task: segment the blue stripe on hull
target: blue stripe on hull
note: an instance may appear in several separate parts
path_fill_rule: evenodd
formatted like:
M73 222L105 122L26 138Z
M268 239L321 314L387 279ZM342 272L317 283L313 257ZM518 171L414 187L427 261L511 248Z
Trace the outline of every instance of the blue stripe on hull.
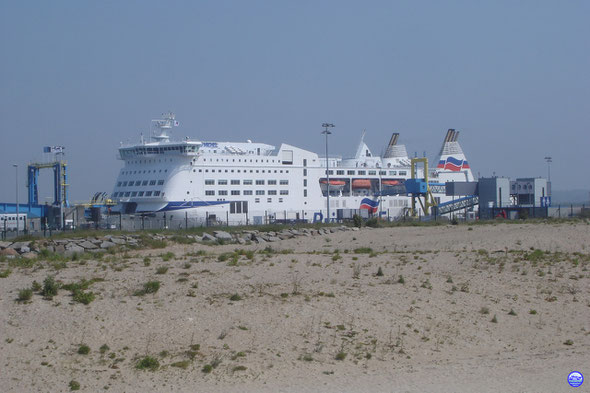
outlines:
M201 201L182 201L180 202L170 202L164 207L158 210L158 212L172 211L179 210L194 208L210 206L215 206L229 203L229 201L213 201L209 202Z

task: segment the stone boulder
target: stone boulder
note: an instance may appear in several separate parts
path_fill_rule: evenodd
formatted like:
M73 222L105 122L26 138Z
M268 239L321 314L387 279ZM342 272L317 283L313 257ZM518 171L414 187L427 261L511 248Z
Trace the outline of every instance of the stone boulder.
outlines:
M19 255L17 251L11 248L5 248L7 249L0 250L0 256L14 256L12 257Z
M233 239L232 235L224 231L214 231L214 235L216 239L227 241L229 241L233 240Z
M103 249L108 249L112 247L116 246L116 244L110 241L104 241L100 244L100 248Z
M30 251L30 247L29 249L30 242L16 242L11 245L10 244L10 248L15 249L15 250L20 252L23 247L26 248L26 252Z
M79 246L84 248L85 249L95 249L98 247L95 244L87 240L79 244Z
M216 239L215 237L208 233L204 233L202 237L202 240L205 241L215 241Z
M31 251L30 247L26 246L21 246L18 250L21 254L28 253Z
M84 248L79 246L74 243L71 243L66 246L66 251L65 249L64 255L71 257L72 256L75 254L81 254L85 252Z

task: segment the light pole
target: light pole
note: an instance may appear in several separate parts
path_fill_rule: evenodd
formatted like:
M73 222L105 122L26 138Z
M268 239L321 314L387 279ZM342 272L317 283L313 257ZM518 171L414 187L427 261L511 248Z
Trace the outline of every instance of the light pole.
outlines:
M327 205L327 223L331 222L330 221L330 216L329 195L330 191L329 172L328 148L328 137L331 133L328 129L335 127L334 124L328 123L323 123L322 126L326 129L321 133L326 135L326 179L327 181L326 186L327 193L326 191Z
M12 164L15 169L16 179L15 183L16 195L16 232L17 238L19 235L19 206L18 185L18 165L16 164Z
M548 182L550 182L550 166L552 162L552 157L548 156L547 156L543 158L546 160L548 168Z

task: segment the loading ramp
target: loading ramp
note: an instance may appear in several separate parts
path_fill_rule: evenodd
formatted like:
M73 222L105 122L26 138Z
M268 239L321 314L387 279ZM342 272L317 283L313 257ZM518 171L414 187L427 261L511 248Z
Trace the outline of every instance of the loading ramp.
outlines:
M435 215L442 215L450 213L455 211L462 210L473 207L479 204L479 197L476 195L461 198L451 201L438 204L435 208Z

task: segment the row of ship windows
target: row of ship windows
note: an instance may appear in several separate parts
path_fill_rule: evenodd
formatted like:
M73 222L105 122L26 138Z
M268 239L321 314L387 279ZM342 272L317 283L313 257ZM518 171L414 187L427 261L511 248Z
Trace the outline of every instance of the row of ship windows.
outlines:
M147 160L129 161L125 161L127 165L128 164L140 164L153 163L151 162L156 163L156 162L155 158L154 160ZM159 159L158 162L162 162L162 159ZM168 161L165 159L163 159L164 162ZM174 160L170 159L169 160L171 162Z
M230 213L240 213L240 211L236 211L239 209L234 210L233 205L230 205L230 209L231 209ZM261 199L259 198L255 198L254 203L260 203L261 201ZM284 201L284 199L282 198L278 198L278 202L281 203L285 202ZM272 203L272 199L274 198L267 198L267 203ZM225 201L225 199L221 198L220 198L216 200L219 201ZM238 202L231 202L232 204L235 203L240 203ZM246 213L246 210L243 210L244 213Z
M220 179L216 181L218 185L228 185L228 179ZM240 185L241 180L237 179L233 179L229 181L231 185ZM213 179L205 179L205 185L215 185L215 180ZM242 185L253 185L253 180L247 179L242 181ZM262 179L258 179L254 181L256 185L264 185L266 180ZM276 185L278 180L267 180L266 183L268 185ZM286 180L280 180L279 183L281 185L288 185L290 181Z
M217 190L217 194L215 190L206 190L204 195L211 196L217 195L224 196L228 195L228 190ZM247 196L250 195L254 195L253 190L244 190L241 195L241 190L231 190L229 195L238 196L243 195ZM268 190L266 195L277 195L277 190ZM289 190L280 190L278 195L289 195ZM265 195L265 190L256 190L255 195Z
M260 198L255 198L255 203L260 203ZM267 203L272 203L272 198L267 198ZM283 198L278 198L278 202L281 203L283 203Z
M210 172L215 173L215 172L220 173L232 173L236 172L238 173L242 173L240 169L235 170L233 169L226 169L224 170L220 169L216 170L214 169L208 170L210 169L205 169L204 172L206 173ZM249 172L250 173L273 173L273 171L271 170L252 170L252 168ZM275 168L274 173L289 173L289 170L276 170ZM198 169L199 174L203 172L203 169ZM248 173L248 172L248 170L243 169L243 174L244 173ZM196 169L193 169L193 173L197 171Z
M265 162L269 163L270 162L275 163L275 160L273 158L272 160L266 159L266 162L264 159L260 159L260 160L261 163ZM254 159L250 159L249 162L254 162L258 163L259 161L258 159L252 160ZM215 159L216 162L220 162L218 161L224 162L224 159L220 159L219 158ZM229 159L225 159L225 162L229 162L230 161ZM207 159L203 157L203 161L207 161ZM236 159L232 159L232 162L236 162ZM238 158L238 162L242 162L242 160ZM248 162L247 158L246 160L245 158L243 162ZM215 153L218 151L214 150L213 149L213 153ZM212 162L215 161L212 159L208 159ZM281 161L277 160L276 161L278 163ZM196 159L193 160L196 161Z
M147 197L156 196L154 197L160 196L160 191L135 191L131 192L114 192L113 194L113 198L122 197Z
M167 170L167 169L162 170L161 168L159 171L155 170L146 170L140 171L142 170L136 171L122 171L121 173L122 175L126 175L148 173L148 174L153 172L154 173L161 173L163 170L166 174Z
M137 186L148 186L148 182L150 186L158 185L162 185L164 184L164 180L157 180L159 181L153 180L142 180L144 181L139 180L137 181L127 181L119 182L117 183L117 187L125 187L130 186L128 187Z
M348 175L367 175L367 171L369 175L377 175L377 171L371 170L368 171L362 170L354 171L356 170L346 170L348 171L340 170L336 170L336 175L345 175L345 171L347 176ZM407 171L394 171L379 171L379 175L387 175L387 172L389 172L389 175L395 176L399 175L400 176L405 176L407 175ZM334 170L329 170L327 174L332 175L334 174Z
M164 154L170 151L176 153L184 153L191 152L193 153L197 151L197 146L169 146L167 147L142 147L138 148L126 149L120 151L123 158L133 157L135 155L158 154Z

